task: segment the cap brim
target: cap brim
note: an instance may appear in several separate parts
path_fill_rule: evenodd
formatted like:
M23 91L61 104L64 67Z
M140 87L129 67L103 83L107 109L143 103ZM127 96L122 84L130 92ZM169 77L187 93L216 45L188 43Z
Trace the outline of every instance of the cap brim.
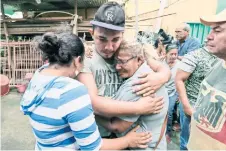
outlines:
M214 23L225 22L226 20L226 19L220 18L215 15L211 15L213 16L207 16L209 17L206 16L200 17L200 20L202 24L209 26L213 25Z
M92 21L89 22L93 25L94 25L102 27L113 30L120 31L124 31L125 28L120 26L116 26L114 25L101 22L92 20Z

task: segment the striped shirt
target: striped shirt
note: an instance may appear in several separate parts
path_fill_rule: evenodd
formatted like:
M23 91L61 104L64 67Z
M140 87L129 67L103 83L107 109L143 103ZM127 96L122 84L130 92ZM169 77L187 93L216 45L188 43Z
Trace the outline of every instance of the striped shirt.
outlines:
M30 85L22 98L21 104L21 108L25 115L26 113L29 117L33 132L36 138L36 150L41 150L45 149L52 150L58 149L63 150L99 150L101 146L102 140L99 133L94 117L94 113L92 107L90 98L87 90L85 86L76 80L66 77L62 77L46 76L36 72L29 85ZM44 92L42 96L39 96L40 92ZM56 79L53 81L54 77ZM50 87L51 81L52 83ZM47 88L46 86L50 86Z

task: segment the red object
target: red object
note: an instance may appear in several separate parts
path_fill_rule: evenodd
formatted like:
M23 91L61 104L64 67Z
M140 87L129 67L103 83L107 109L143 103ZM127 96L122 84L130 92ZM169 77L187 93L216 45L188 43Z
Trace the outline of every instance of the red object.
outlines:
M9 90L10 90L9 86L9 82L10 82L7 76L4 75L0 75L1 77L0 81L1 87L1 96L5 96L4 95L8 94Z
M175 123L172 128L174 131L179 132L181 129L179 124L177 123Z
M27 85L28 84L20 84L22 85L18 85L16 86L19 93L24 93L26 91Z
M50 61L46 60L45 59L44 64L48 64L49 62Z
M32 73L26 73L25 78L26 80L30 81L32 78L34 74Z
M167 134L166 133L166 138L167 144L170 144L171 140L171 137Z

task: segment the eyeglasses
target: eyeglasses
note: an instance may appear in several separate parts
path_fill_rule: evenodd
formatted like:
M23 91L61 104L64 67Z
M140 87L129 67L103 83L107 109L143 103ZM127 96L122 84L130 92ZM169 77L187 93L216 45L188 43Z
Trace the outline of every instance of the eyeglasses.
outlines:
M132 57L126 60L120 60L115 58L115 65L118 64L123 65L127 63L131 60L137 57L135 56Z

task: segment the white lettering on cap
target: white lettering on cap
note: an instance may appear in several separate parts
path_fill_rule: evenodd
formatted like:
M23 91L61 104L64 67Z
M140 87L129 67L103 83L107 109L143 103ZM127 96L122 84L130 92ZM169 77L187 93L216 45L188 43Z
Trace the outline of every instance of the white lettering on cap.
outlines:
M106 11L105 15L108 21L111 20L109 21L113 21L113 18L114 16L112 11Z

